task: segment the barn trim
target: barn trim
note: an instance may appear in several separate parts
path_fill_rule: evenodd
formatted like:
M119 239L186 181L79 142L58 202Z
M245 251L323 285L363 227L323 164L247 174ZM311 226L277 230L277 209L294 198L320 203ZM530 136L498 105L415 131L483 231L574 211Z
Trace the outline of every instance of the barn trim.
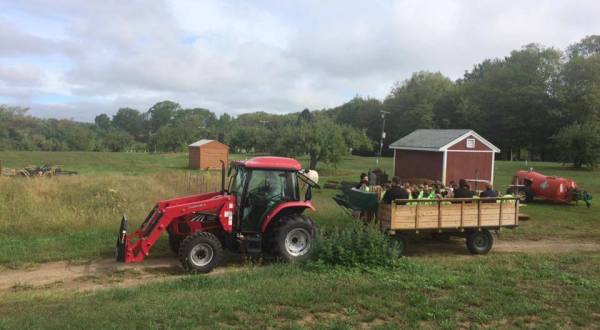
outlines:
M468 137L470 135L474 136L477 139L494 152L499 154L500 150L500 149L495 146L484 138L475 132L471 130L445 145L443 146L439 149L440 151L444 150L448 150L448 148L461 141Z
M444 153L443 157L442 174L442 182L444 183L446 182L447 166L447 162L448 150L445 150Z
M394 148L393 165L393 171L392 174L393 172L395 177L396 169L396 151Z
M447 149L449 150L445 150L445 152L458 152L475 153L496 153L492 150L455 150Z

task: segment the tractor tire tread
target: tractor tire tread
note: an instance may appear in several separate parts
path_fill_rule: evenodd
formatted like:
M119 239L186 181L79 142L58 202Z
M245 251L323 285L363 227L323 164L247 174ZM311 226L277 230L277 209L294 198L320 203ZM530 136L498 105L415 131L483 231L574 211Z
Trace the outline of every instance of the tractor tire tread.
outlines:
M314 248L314 240L317 235L316 226L311 218L302 214L294 213L282 217L274 227L272 231L273 243L272 250L273 254L286 261L290 262L304 260L310 257L311 253ZM308 228L312 237L311 247L308 253L299 257L290 256L285 249L285 235L290 231L289 227L297 227L300 226L308 227Z
M223 247L221 241L213 234L209 232L204 232L200 231L188 236L181 242L178 253L179 260L184 270L190 273L207 273L209 272L220 263L223 255ZM204 240L208 242L212 245L214 254L213 260L211 262L207 267L197 268L190 264L188 257L189 250L198 243L199 240Z
M467 236L466 242L467 248L471 254L487 254L491 249L493 245L494 240L492 235L488 229L484 229L482 230L475 230L469 233ZM478 235L484 235L484 237L488 243L485 247L477 247L475 241Z

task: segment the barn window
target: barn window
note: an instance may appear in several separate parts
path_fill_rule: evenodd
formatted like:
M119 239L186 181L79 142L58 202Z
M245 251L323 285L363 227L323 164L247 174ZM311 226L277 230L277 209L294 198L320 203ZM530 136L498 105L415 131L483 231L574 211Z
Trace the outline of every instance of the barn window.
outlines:
M472 149L475 148L475 139L467 139L466 142L466 148Z

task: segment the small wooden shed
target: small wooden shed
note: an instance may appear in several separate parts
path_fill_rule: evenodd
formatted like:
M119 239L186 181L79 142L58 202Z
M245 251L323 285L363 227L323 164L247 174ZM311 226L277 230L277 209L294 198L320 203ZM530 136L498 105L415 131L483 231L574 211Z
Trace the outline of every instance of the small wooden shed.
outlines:
M448 185L451 181L458 182L460 178L479 182L488 181L493 183L494 177L494 154L501 152L498 148L472 130L468 129L419 129L391 144L390 148L394 150L394 175L404 180L411 179L420 179L439 180Z
M213 169L221 167L221 159L226 165L228 164L229 150L228 146L216 140L203 139L188 145L189 157L189 167L192 169Z

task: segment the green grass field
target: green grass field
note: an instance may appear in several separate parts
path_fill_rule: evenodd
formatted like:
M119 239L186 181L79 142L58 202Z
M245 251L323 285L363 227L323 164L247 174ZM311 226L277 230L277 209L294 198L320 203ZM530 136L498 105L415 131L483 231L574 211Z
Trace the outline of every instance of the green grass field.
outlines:
M543 253L494 253L478 257L441 252L405 258L397 266L385 268L371 267L345 268L310 265L273 264L257 267L250 265L237 272L213 276L193 276L130 288L115 288L89 292L48 291L23 288L0 292L0 328L52 328L75 327L107 328L286 327L324 327L328 328L369 327L396 328L400 326L429 328L484 327L541 327L546 328L597 327L600 321L600 258L597 253L547 251ZM112 257L116 232L121 214L127 212L134 226L139 223L157 200L184 194L194 190L189 184L186 154L82 153L0 152L5 167L16 167L46 163L63 165L65 169L79 171L81 176L46 179L0 178L0 276L3 269L30 267L32 263L60 260L79 262ZM600 241L600 212L595 204L590 210L581 205L555 205L541 202L528 205L523 211L533 218L516 229L502 231L503 240L557 240ZM313 194L318 211L311 215L322 228L343 226L352 220L330 199L335 190L321 189ZM377 167L374 158L347 156L338 166L320 166L321 180L356 180L359 173ZM600 197L600 176L598 171L576 171L555 163L529 163L542 173L575 178L579 186ZM525 167L523 163L498 161L496 165L496 187L504 190L515 170ZM164 239L152 250L152 256L171 255ZM391 173L391 159L383 158L380 166ZM233 155L239 159L246 155Z

